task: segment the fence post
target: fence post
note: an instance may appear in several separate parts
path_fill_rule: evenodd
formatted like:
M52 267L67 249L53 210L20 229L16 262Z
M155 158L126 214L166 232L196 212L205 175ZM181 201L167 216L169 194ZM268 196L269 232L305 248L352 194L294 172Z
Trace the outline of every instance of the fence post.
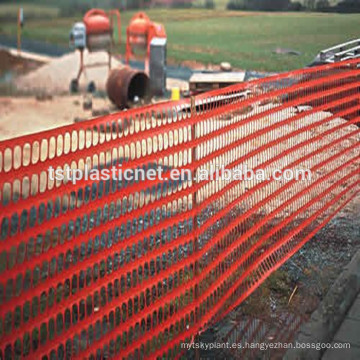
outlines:
M198 224L198 215L196 211L197 205L197 191L195 190L192 195L192 199L193 209L195 209L195 215L193 221L193 231L197 232ZM190 101L190 108L191 118L194 119L196 118L196 111L195 96L191 96ZM191 129L191 137L192 141L196 139L196 122L193 122ZM191 156L192 162L197 161L196 150L196 145L194 145L191 150ZM198 250L198 240L195 235L193 242L193 249L195 255ZM199 265L197 260L194 265L194 277L197 278L199 274ZM199 283L195 286L194 299L196 303L199 296ZM195 307L195 322L199 321L199 315L200 309L199 307ZM192 182L196 184L198 181L194 180L197 173L197 168L194 168L192 176ZM198 348L195 348L195 359L200 360L200 352ZM194 342L199 342L199 336L197 333L194 337Z

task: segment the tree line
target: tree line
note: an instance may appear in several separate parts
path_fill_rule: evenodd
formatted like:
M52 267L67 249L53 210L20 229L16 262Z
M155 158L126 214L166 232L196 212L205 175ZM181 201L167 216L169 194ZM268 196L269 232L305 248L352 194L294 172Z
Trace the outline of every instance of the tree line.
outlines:
M227 5L227 8L231 10L247 10L270 11L311 11L334 12L351 13L360 12L360 0L340 0L336 2L329 0L301 0L297 1L285 0L230 0Z

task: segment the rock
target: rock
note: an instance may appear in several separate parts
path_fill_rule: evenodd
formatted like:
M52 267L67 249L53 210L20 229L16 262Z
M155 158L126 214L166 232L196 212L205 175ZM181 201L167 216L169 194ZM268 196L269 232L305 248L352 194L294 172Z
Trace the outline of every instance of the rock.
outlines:
M223 71L229 72L232 71L232 67L230 63L228 62L221 62L220 65L220 69Z
M273 53L283 55L291 55L300 56L301 54L301 52L291 49L289 49L277 47L273 52Z
M92 108L92 97L88 95L84 97L83 102L83 109L86 110L91 110Z
M50 94L42 93L40 93L36 95L36 100L39 101L48 101L53 99L53 96Z
M101 116L107 115L110 114L110 110L108 108L105 108L101 109L94 109L92 112L92 116L96 117Z

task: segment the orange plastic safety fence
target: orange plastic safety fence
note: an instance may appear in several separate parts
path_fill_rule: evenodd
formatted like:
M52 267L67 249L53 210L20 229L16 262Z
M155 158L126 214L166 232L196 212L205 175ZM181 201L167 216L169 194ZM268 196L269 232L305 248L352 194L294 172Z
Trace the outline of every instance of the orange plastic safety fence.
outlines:
M119 113L86 122L0 142L0 304L0 357L7 359L25 357L36 359L105 358L175 358L181 351L180 344L226 314L243 301L268 276L290 257L359 192L360 188L360 60L353 60L315 68L296 71L237 85L176 102L163 103ZM276 181L271 178L265 181L211 180L146 181L96 180L81 180L75 183L50 179L47 168L62 169L107 168L121 164L123 169L162 167L166 173L172 168L190 169L194 176L213 165L222 165L230 169L246 163L248 169L310 169L313 177L308 181Z

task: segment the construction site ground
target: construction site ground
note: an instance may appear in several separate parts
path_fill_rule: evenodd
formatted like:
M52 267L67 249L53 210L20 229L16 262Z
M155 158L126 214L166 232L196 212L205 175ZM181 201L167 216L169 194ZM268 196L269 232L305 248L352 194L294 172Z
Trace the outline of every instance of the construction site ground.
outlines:
M61 96L49 98L33 97L0 97L0 140L3 140L62 126L71 124L76 120L81 120L85 118L92 118L93 114L92 110L84 110L83 105L84 97L80 95L76 96ZM106 98L93 98L93 107L103 111L107 111L111 104Z
M69 87L71 79L75 77L79 66L79 54L75 52L56 57L39 56L35 53L22 52L18 57L16 50L0 49L0 140L3 140L70 124L79 121L83 121L113 112L119 111L106 96L105 87L108 71L106 66L92 68L86 71L80 82L80 90L78 94L70 94ZM167 77L167 89L177 87L186 91L189 83L180 79ZM89 63L96 63L106 61L108 56L104 53L98 52L86 58ZM88 81L94 81L97 89L94 95L85 92ZM112 67L120 67L124 64L113 58ZM157 97L154 102L166 100Z

